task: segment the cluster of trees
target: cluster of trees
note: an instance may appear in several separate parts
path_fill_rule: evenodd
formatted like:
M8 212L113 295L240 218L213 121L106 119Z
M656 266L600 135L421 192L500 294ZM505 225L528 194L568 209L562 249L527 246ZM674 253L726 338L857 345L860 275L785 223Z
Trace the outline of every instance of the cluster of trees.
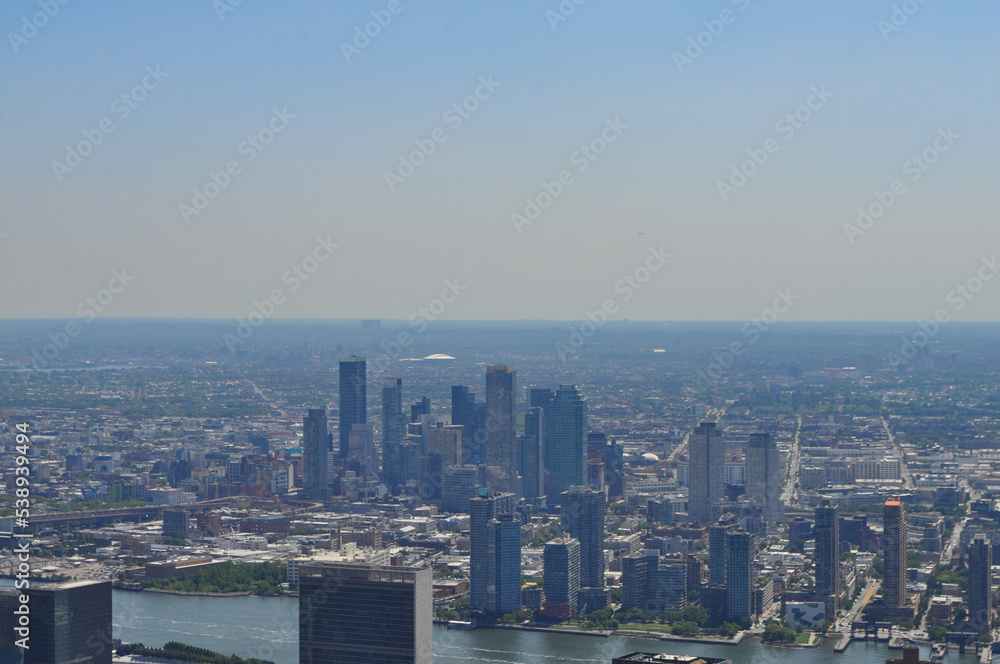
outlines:
M141 644L123 644L118 650L118 655L127 655L131 654L143 656L156 657L198 664L275 664L271 661L255 658L245 659L234 655L225 655L206 649L172 641L167 643L161 648L148 647Z
M632 608L620 613L615 616L621 624L632 623L645 623L656 622L669 625L669 632L678 635L695 635L701 633L715 633L731 639L740 629L749 629L752 625L752 620L748 617L734 623L725 621L723 616L716 613L709 612L704 606L689 604L679 611L670 613L653 613L637 608Z
M956 583L964 594L968 588L969 573L967 568L960 571L953 571L948 565L940 564L935 567L933 573L926 578L927 588L927 595L939 594L943 583Z
M554 521L543 528L530 540L526 538L522 538L522 546L530 548L541 548L549 541L555 538L559 533L559 523Z
M621 621L615 616L613 608L605 607L606 608L585 615L580 627L587 629L617 630Z
M458 620L467 621L471 619L470 600L470 596L466 595L453 600L450 608L445 610L439 609L436 612L439 619L450 620Z
M275 595L281 592L281 584L286 580L286 566L278 563L269 563L237 564L228 561L189 572L178 578L147 580L142 581L142 586L148 588L168 589L183 592L204 592L219 593L248 592L258 595Z
M509 612L500 618L500 623L508 625L520 624L532 618L534 614L532 610L528 609L521 609L523 610Z
M797 632L773 619L770 619L764 622L764 632L762 638L763 642L770 643L792 643L796 641L797 637Z
M610 607L586 614L579 619L579 627L585 629L616 630L620 628L628 628L628 624L655 623L667 625L665 631L678 635L718 634L731 639L739 630L750 629L752 622L748 617L736 622L726 622L720 615L715 615L700 605L690 604L681 610L673 613L655 613L636 608L616 612ZM451 620L470 620L473 614L469 609L469 596L464 596L455 600L448 610L437 609L437 618ZM525 609L520 611L511 612L497 618L497 622L504 624L520 624L535 617L531 610Z

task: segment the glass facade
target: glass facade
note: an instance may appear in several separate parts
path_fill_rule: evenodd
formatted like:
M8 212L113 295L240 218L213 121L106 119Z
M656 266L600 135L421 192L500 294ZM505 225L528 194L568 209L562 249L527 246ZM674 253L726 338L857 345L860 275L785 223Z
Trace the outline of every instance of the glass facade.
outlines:
M432 581L430 568L375 567L359 565L303 565L300 569L300 664L317 664L331 662L342 664L429 664L432 660Z

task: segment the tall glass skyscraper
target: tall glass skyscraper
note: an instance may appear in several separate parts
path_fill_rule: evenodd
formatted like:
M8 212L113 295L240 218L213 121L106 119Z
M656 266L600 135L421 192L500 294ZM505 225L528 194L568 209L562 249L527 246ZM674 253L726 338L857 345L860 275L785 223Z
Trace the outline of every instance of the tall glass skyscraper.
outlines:
M754 615L753 606L753 595L755 588L756 576L754 572L754 559L755 547L753 534L742 530L727 532L727 556L726 575L727 619L732 620Z
M727 548L727 534L736 529L736 524L731 515L726 515L726 518L710 528L709 533L709 585L714 586L724 586L726 582Z
M303 489L304 497L316 499L324 499L327 482L327 462L328 454L331 450L331 438L328 428L326 409L309 409L307 416L303 420Z
M488 474L487 481L490 491L509 492L519 496L519 485L517 471L516 446L516 373L513 368L505 365L488 365L486 377L486 409L487 413L486 436L486 459Z
M583 486L573 486L561 495L561 529L580 542L581 587L598 588L605 588L605 494Z
M470 608L474 610L486 610L488 606L491 568L495 569L496 548L491 546L492 540L490 533L491 523L497 521L499 516L513 513L516 502L514 495L510 493L489 493L483 488L478 496L470 500ZM518 566L521 558L518 553Z
M454 385L451 388L451 412L452 424L463 427L462 435L463 439L462 464L476 464L481 462L481 453L475 437L475 394L470 392L468 386Z
M518 438L518 453L522 495L525 499L534 499L544 496L544 411L539 407L531 407L525 415L524 435Z
M724 497L725 452L722 431L716 428L715 422L702 422L689 436L689 503L688 510L689 516L707 524L710 520L713 505Z
M430 568L375 566L348 564L301 565L299 572L299 660L301 664L433 664L432 619L433 615L432 572Z
M538 407L542 409L543 413L543 450L544 448L543 463L544 467L548 469L550 460L549 453L550 436L549 438L550 414L551 403L554 395L550 388L531 388L528 392L528 408Z
M565 537L549 541L545 546L543 567L545 598L542 614L551 617L573 615L576 611L580 585L580 548L579 541L572 538Z
M339 361L339 454L341 459L345 460L349 457L350 449L350 433L354 424L367 424L367 416L366 359L351 355Z
M587 440L588 426L586 401L582 398L575 385L560 385L551 403L549 434L550 439L548 501L550 507L560 504L563 492L576 485L587 486Z
M387 441L401 442L406 436L406 420L402 408L402 380L398 378L386 378L382 391L382 404L381 408L382 428L382 438L383 444Z
M495 520L488 522L489 543L491 557L488 568L487 595L486 610L498 616L521 609L521 523L511 514L499 514Z
M991 588L992 544L984 533L977 533L973 538L969 548L969 583L968 618L971 625L982 634L989 634L993 612L993 605Z
M883 598L886 609L893 610L906 605L906 555L908 544L908 530L904 507L898 498L891 498L884 504L884 526L883 533L884 567Z
M762 516L770 529L782 519L783 507L781 501L782 473L779 450L769 433L750 433L746 458L746 487L747 497L751 502L762 510Z
M838 508L824 499L821 505L816 508L814 532L815 540L815 585L816 601L826 602L828 616L835 616L840 607L840 597L841 581L839 557L840 553L839 522Z

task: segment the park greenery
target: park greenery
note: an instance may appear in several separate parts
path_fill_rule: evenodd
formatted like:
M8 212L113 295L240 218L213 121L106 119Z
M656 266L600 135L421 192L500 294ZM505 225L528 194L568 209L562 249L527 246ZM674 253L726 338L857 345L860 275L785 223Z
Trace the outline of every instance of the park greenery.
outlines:
M210 650L172 641L167 643L161 648L148 647L142 644L124 644L118 650L118 655L135 655L160 658L197 664L274 664L274 662L257 658L246 659L234 655L225 655Z
M796 631L782 624L775 620L771 619L764 622L764 631L762 637L762 641L766 643L792 643L796 642L798 635Z
M180 592L203 593L234 593L243 592L258 595L276 595L282 593L281 585L286 579L286 567L282 564L266 562L262 563L240 564L226 561L221 563L201 568L171 579L147 579L140 582L143 588L154 588Z

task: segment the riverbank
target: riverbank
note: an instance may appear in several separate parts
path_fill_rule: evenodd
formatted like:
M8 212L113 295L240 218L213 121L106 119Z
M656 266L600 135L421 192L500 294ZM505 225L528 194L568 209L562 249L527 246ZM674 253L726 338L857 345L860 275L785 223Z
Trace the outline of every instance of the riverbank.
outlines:
M551 629L508 631L500 629L446 630L444 626L434 625L434 664L465 664L486 660L494 664L536 664L540 662L608 662L631 651L687 653L739 662L770 662L777 664L884 664L886 658L900 656L884 643L855 641L844 655L832 652L836 637L810 649L766 647L749 632L738 646L709 643L692 644L655 642L659 635L643 633L642 638L632 637L620 631L607 637L581 638L572 632ZM299 643L298 639L299 603L295 598L236 597L223 599L175 596L158 593L124 593L114 590L114 638L158 647L170 641L178 641L224 653L234 653L244 658L257 657L281 664L298 664ZM943 664L980 664L974 652L961 656L952 648ZM929 653L922 648L921 659L929 659Z
M607 637L618 632L607 630L585 630L570 628L546 627L523 625L497 625L484 629L496 629L526 631L552 633L580 635L602 637Z
M201 591L183 591L171 589L159 588L149 588L121 585L115 585L113 589L130 592L140 592L191 597L221 598L232 597L256 597L267 598L298 597L298 593L284 593L276 595L260 595L256 594L251 591L240 591L224 593Z
M671 641L704 644L734 646L739 645L747 633L743 631L738 632L733 638L688 637L675 635L654 630L631 629L605 630L587 630L570 627L547 627L527 625L495 625L475 628L481 630L490 630L494 629L539 632L554 634L562 634L579 635L606 638L612 636L618 636L634 638L641 638L659 641Z

